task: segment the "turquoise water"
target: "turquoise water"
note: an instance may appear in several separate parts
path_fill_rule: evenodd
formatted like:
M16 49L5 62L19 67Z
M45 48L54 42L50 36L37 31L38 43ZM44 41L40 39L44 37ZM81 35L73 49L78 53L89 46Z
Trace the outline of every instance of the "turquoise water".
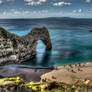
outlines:
M52 51L45 51L43 43L40 41L38 41L37 50L37 54L36 58L33 59L22 63L22 64L36 66L45 66L60 65L71 64L81 62L91 61L92 59L92 33L88 31L88 30L92 29L92 20L82 19L84 20L76 19L57 19L48 19L30 20L24 20L20 19L22 20L0 20L0 25L7 29L8 31L16 34L20 36L22 36L28 33L31 29L35 27L46 26L48 29L50 34L53 47Z

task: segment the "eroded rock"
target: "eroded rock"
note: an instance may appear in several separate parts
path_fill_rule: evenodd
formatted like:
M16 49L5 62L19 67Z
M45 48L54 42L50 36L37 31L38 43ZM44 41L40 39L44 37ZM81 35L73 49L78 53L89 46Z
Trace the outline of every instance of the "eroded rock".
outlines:
M20 37L14 34L7 32L5 29L1 28L0 29L0 65L3 65L11 63L19 63L27 60L32 58L36 55L36 51L37 41L40 40L42 41L45 46L46 50L51 50L52 48L52 46L49 33L47 29L48 28L43 27L41 28L35 28L30 31L27 35Z
M92 32L92 30L89 30L89 32Z

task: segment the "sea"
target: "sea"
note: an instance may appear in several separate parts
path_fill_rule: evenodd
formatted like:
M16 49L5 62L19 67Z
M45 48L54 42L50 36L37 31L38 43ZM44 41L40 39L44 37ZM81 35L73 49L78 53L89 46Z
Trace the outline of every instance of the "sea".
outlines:
M32 28L38 27L39 28L45 26L48 30L49 31L52 44L53 47L51 51L46 51L44 47L44 45L41 40L39 40L37 46L36 51L37 49L37 53L36 57L25 62L21 63L21 65L36 66L57 66L71 64L79 63L83 62L87 62L87 61L91 62L92 60L92 32L89 32L89 30L92 30L92 19L71 18L63 17L65 18L59 17L55 17L51 18L45 18L23 19L0 19L0 26L5 28L8 32L14 33L20 36L26 35L28 32L32 30Z

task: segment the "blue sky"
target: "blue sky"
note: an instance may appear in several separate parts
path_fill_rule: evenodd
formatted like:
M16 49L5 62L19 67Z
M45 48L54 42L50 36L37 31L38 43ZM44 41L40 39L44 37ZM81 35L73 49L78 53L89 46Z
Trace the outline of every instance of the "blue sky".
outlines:
M51 17L69 17L84 18L92 18L92 0L0 0L0 18L36 18Z

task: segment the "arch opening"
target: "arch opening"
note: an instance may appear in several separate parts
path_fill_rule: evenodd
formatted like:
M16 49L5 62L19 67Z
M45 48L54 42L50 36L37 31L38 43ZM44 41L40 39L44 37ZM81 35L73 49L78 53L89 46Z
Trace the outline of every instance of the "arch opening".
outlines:
M52 51L51 50L47 50L46 47L46 46L42 40L38 40L37 42L36 51L37 55L36 53L36 64L42 66L48 66L50 62L49 62L51 58Z
M37 41L36 51L37 55L36 53L37 63L41 63L42 61L42 59L44 55L45 51L45 47L44 43L40 40Z

